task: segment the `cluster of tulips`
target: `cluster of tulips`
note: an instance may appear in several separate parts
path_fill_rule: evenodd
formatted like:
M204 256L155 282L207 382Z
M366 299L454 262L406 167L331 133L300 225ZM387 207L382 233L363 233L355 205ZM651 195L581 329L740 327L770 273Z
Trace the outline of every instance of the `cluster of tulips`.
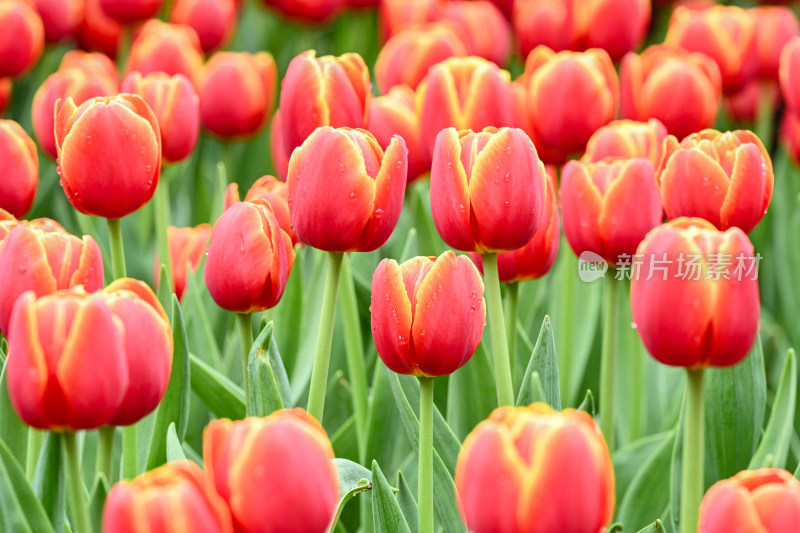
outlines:
M596 533L613 531L618 398L619 308L629 304L634 329L649 354L661 364L685 369L686 389L674 454L679 465L670 525L685 533L800 532L800 481L781 468L752 468L707 487L704 394L707 369L739 365L757 344L761 314L759 254L748 236L768 213L776 180L772 159L772 121L781 114L780 138L792 157L800 158L800 25L789 6L744 8L702 1L656 8L671 13L663 42L644 47L654 7L649 0L264 0L268 14L239 0L0 0L0 112L14 111L12 93L29 80L47 45L61 62L30 95L30 132L13 120L0 120L0 330L4 340L0 394L30 431L23 451L0 439L0 476L21 481L0 482L0 509L6 509L27 471L41 477L52 441L63 447L71 503L53 504L52 531L102 532L315 533L342 531L342 507L359 492L373 490L372 515L361 510L362 531ZM531 368L517 380L519 283L547 276L560 252L561 230L581 268L602 268L605 305L599 363L599 409L560 409L542 383ZM366 466L370 405L359 322L368 314L374 350L390 372L419 378L418 410L405 413L418 467L416 494L392 493L379 467L346 466L370 482L353 489L324 427L335 335L345 333L357 455ZM189 350L181 303L202 264L202 285L219 308L235 314L242 361L241 386L221 375L218 390L243 406L242 421L219 417L202 430L202 453L187 461L180 445L186 433L190 365L213 375ZM320 55L309 49L290 59L282 76L272 54L226 51L247 12L323 25L348 12L377 12L380 47L372 72L360 54ZM225 183L213 224L173 227L170 186L182 190L176 169L199 154L198 139L209 134L229 148L259 136L268 123L273 174ZM324 252L327 263L309 381L293 391L267 345L271 324L254 340L254 314L272 317L308 249ZM447 427L436 406L435 384L469 364L489 326L493 412L467 435L452 465L441 449ZM368 310L357 300L352 262L385 246L408 207L407 192L424 186L423 210L448 248L438 255L374 261ZM80 220L107 219L108 235L72 235L53 218L24 219L38 198L41 154L57 162L59 184ZM128 277L121 221L153 203L153 285ZM97 483L118 482L87 497L83 469L88 442L96 442ZM8 512L0 531L41 531L24 518ZM645 509L652 532L664 531L662 509ZM460 522L447 521L442 500L455 499ZM38 516L43 505L19 497L25 515ZM143 465L140 440L155 431ZM754 124L754 131L721 125ZM241 197L239 181L253 184Z

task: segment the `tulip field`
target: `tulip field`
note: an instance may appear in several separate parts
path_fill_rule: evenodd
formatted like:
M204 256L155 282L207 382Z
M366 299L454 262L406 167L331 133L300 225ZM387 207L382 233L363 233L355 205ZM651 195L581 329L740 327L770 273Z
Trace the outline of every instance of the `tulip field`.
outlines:
M800 533L800 420L797 354L800 334L800 4L701 0L0 0L0 533Z

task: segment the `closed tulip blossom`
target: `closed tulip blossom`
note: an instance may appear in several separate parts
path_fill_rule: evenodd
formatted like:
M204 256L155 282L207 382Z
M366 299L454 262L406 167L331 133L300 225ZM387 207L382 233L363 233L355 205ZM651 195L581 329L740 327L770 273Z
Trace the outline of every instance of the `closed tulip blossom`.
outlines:
M513 0L512 16L511 20L521 56L526 57L538 46L545 46L557 52L565 50L574 50L578 48L580 42L581 28L576 6L576 0Z
M620 60L626 53L639 47L647 34L650 25L651 15L651 0L578 0L577 5L577 15L581 20L580 24L582 31L582 45L583 49L596 48L604 49L614 61Z
M740 130L722 133L715 130L705 130L685 138L679 143L675 137L669 137L665 143L665 151L661 166L656 176L667 217L671 219L681 217L698 217L706 219L722 230L736 226L749 233L758 223L766 212L772 197L774 178L771 160L768 153L757 136L750 131Z
M116 20L124 24L146 20L155 16L160 8L163 0L100 0L100 5L107 16Z
M78 106L70 98L56 103L55 116L56 143L62 185L69 201L79 212L110 218L119 218L134 212L150 200L157 186L161 164L161 139L157 119L145 101L136 95L122 94L113 97L91 99Z
M197 33L190 27L185 25L165 23L157 19L151 19L146 22L137 33L131 45L130 54L126 69L126 73L137 71L144 75L156 72L162 72L169 75L182 74L191 80L195 87L199 89L203 69L204 56Z
M256 203L265 202L270 206L282 230L290 236L293 245L298 244L298 237L291 225L288 198L288 187L286 182L280 181L274 177L267 175L256 180L245 195L244 201ZM225 199L225 209L239 201L238 185L233 183L228 186Z
M791 8L787 6L759 6L750 11L755 21L755 44L757 51L758 77L764 80L777 80L779 76L780 61L782 52L786 44L794 38L800 36L800 23Z
M455 476L456 498L467 529L474 533L489 533L499 531L510 533L549 533L557 531L576 533L602 533L613 516L615 502L614 475L608 449L599 429L589 414L572 409L557 412L542 402L523 407L502 407L495 410L468 435L459 454Z
M784 146L793 159L795 163L800 162L800 119L794 112L785 112L781 120L779 131L781 141Z
M102 524L102 533L151 533L155 531L166 533L177 533L188 530L197 533L234 533L230 512L221 497L209 486L202 470L194 463L185 460L168 463L128 481L121 481L114 485L106 500L103 511Z
M99 51L111 57L116 57L119 43L122 32L122 25L116 20L107 16L100 5L100 0L85 0L83 19L76 35L78 43L85 50Z
M4 161L0 176L0 207L17 217L24 217L32 207L39 182L38 165L38 156L35 144L19 124L11 120L0 120L0 161Z
M381 40L385 42L400 31L440 20L442 15L443 2L439 0L381 0L379 6L379 13Z
M406 143L408 150L408 185L418 178L429 172L429 167L426 163L427 157L423 155L423 149L420 144L419 122L415 108L415 92L406 85L394 86L386 95L371 99L368 129L375 137L382 148L387 149L395 135L402 137Z
M467 54L482 57L499 65L505 65L508 61L511 54L513 37L510 25L500 9L488 0L479 0L473 1L456 0L443 3L442 20L452 26L466 46Z
M278 411L264 418L248 418L239 422L225 419L212 421L204 431L203 457L205 469L209 480L230 507L236 533L291 533L301 531L305 533L325 533L333 519L339 497L339 478L333 462L334 453L323 427L302 409Z
M667 136L667 131L664 125L657 119L650 119L646 122L639 122L631 120L620 120L612 122L598 129L589 140L582 161L587 162L597 162L607 158L645 158L650 161L654 169L658 167L662 158L663 143Z
M785 470L774 468L764 468L756 470L748 470L740 472L731 478L722 480L713 485L706 494L701 505L698 533L727 533L735 531L756 531L766 533L780 533L800 530L800 482Z
M800 83L800 36L788 42L781 53L780 62L779 77L782 96L786 103L791 113L796 115L800 114L800 91L797 84Z
M202 49L207 52L223 46L229 41L235 31L238 13L237 0L176 0L172 7L169 18L170 23L182 24L192 27L198 35Z
M0 25L3 29L4 37L0 42L0 77L16 77L26 73L37 63L42 54L45 42L44 27L32 1L20 0L4 0L0 5Z
M450 374L465 364L476 350L483 332L486 314L486 305L483 295L484 287L479 273L468 257L455 255L451 250L437 257L417 257L400 264L390 259L383 259L375 271L372 282L371 319L373 335L378 354L389 369L397 373L429 377Z
M85 0L34 0L34 4L43 24L46 42L58 42L68 37L72 37L80 25L84 14L84 8Z
M325 22L338 14L346 5L346 0L262 0L262 3L279 11L285 16L303 21L318 22Z
M172 286L177 297L181 300L187 285L188 270L196 271L205 254L211 234L211 226L207 224L201 224L195 227L184 227L178 228L171 225L168 229L168 238L172 263ZM154 258L154 269L153 274L156 288L158 287L160 274L160 262L157 254Z

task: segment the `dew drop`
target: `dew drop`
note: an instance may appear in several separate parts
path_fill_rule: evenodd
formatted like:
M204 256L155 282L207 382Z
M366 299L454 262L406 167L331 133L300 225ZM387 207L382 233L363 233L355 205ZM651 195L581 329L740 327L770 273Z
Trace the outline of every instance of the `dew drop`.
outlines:
M403 166L403 162L401 161L397 161L396 166L398 168L402 168Z
M139 147L139 151L142 155L143 154L146 152L146 147L143 145Z
M440 283L437 287L437 292L441 293L443 291L443 287Z
M426 303L426 308L429 309L431 308L432 304L430 301Z
M636 329L638 328L638 326L636 322L632 322L631 324L631 328Z
M512 152L512 148L510 145L508 147L507 145L505 149L506 153L510 154Z
M510 173L506 173L504 176L504 182L508 183L510 180Z
M420 334L421 336L425 336L426 332L426 330L424 329L422 330L421 330Z
M374 214L375 218L379 219L382 218L384 214L384 210L379 208L380 209L375 210Z
M351 199L355 199L356 197L356 192L354 191L350 193L349 196Z
M447 163L447 167L450 168L454 167L453 166L453 163L449 161Z
M459 209L462 213L466 211L464 204L462 203L460 204L459 205Z
M400 346L404 346L408 343L407 342L406 338L401 335L398 335L398 342Z
M505 200L504 205L506 208L510 207L510 201L506 201Z

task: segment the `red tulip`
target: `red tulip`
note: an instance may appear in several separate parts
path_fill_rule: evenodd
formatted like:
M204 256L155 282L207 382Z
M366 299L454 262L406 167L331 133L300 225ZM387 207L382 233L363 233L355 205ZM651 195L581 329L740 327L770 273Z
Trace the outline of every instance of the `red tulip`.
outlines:
M56 221L48 218L40 218L27 221L19 221L10 213L0 208L0 242L15 228L22 222L30 228L41 230L45 232L50 232L54 231L66 234L66 230Z
M156 72L163 72L169 75L182 74L191 80L197 89L203 72L203 55L199 39L195 31L189 26L165 23L153 18L145 23L138 32L131 46L130 55L126 69L127 73L137 71L144 75Z
M796 164L800 163L800 118L793 111L788 111L783 114L780 126L780 139L783 144L793 159Z
M459 454L455 477L458 504L467 527L472 533L550 533L554 532L597 533L603 532L613 516L615 499L613 469L607 446L598 427L588 413L571 409L558 413L542 402L526 407L500 407L468 435Z
M174 163L186 159L194 151L199 132L199 98L189 79L180 74L172 76L162 73L153 73L144 77L138 72L133 72L124 79L122 86L123 92L140 95L154 112L158 122L162 144L162 157L165 163Z
M749 10L755 22L755 44L757 52L758 76L763 79L772 80L777 80L779 76L779 65L782 51L786 44L800 34L800 24L791 8L784 6L760 6Z
M121 23L107 16L100 6L100 0L85 0L85 12L83 20L77 34L78 42L83 49L100 51L111 57L116 56L122 30Z
M230 507L236 533L324 533L332 521L339 497L339 483L337 471L332 461L335 455L323 427L302 409L280 410L265 418L248 418L241 421L213 420L204 431L203 459L207 475L218 492Z
M679 218L657 228L648 234L637 250L639 265L633 273L631 285L631 305L634 324L645 346L653 357L663 364L694 369L708 367L725 367L737 364L749 353L758 332L760 307L756 257L752 245L742 230L736 227L720 233L710 222L695 218Z
M576 14L580 20L582 45L583 49L594 48L600 48L605 50L613 61L618 61L627 53L639 47L647 34L650 25L651 13L651 0L578 0Z
M129 23L142 21L155 17L161 6L162 0L100 0L100 5L107 16L116 20L124 24Z
M182 24L192 27L198 35L202 49L207 52L223 46L229 41L235 31L238 12L236 0L176 0L171 9L169 20L173 24Z
M25 0L4 0L0 5L0 25L3 29L3 37L0 41L0 77L16 77L26 73L37 63L43 51L44 45L44 29L42 21L34 7L33 3Z
M117 67L110 57L100 52L88 52L81 50L69 50L63 57L59 66L59 70L66 70L70 68L76 68L85 72L93 77L97 76L106 78L116 83L118 78Z
M396 134L404 139L408 148L408 178L407 185L417 178L421 177L429 171L420 142L419 123L415 108L415 92L406 85L399 85L393 87L386 95L371 99L368 130L373 134L381 147L387 149Z
M200 90L200 112L203 126L214 134L224 138L247 136L253 135L265 124L273 105L277 74L275 62L270 54L262 52L252 55L247 53L217 52L210 59L206 66Z
M43 24L46 42L57 42L68 37L72 37L80 25L84 16L84 10L85 0L32 0Z
M175 461L145 473L130 481L121 481L114 486L108 496L103 510L102 529L104 533L178 533L189 531L196 533L233 533L231 514L224 501L207 482L201 469L194 463L187 461Z
M342 128L321 127L317 129L291 156L288 173L288 187L291 222L301 242L322 250L338 252L353 251L372 251L383 245L391 234L398 220L403 201L407 177L407 151L403 138L395 137L384 153L374 136L367 131Z
M736 225L746 232L751 231L766 213L772 196L774 180L772 165L769 155L758 137L750 131L740 130L722 133L715 130L705 130L685 138L679 144L675 137L670 136L664 144L665 153L656 176L667 217L671 219L681 217L698 217L706 219L723 231Z
M39 181L38 166L38 157L36 146L20 125L11 120L0 120L0 159L3 163L2 174L0 181L0 207L17 217L24 217L32 207Z
M253 203L266 202L271 208L281 229L290 236L293 246L298 243L298 237L291 225L288 198L288 187L286 182L279 181L275 177L267 175L256 180L246 194L243 201ZM231 183L226 190L225 209L240 201L237 183Z
M431 377L451 374L466 363L472 356L480 342L486 319L486 303L483 297L484 287L479 273L468 257L455 255L452 251L447 251L438 257L416 257L399 265L392 259L383 259L375 271L372 282L371 319L373 337L379 355L388 368L397 373Z
M759 106L762 105L762 99L766 98L769 109L773 112L778 109L781 103L781 94L779 85L776 81L770 80L766 80L754 79L746 84L740 91L730 94L725 97L725 109L730 116L737 123L755 124L759 111Z
M522 57L527 57L537 46L545 46L557 52L565 50L573 50L578 48L580 40L580 33L579 22L576 11L576 0L514 0L513 5L512 23Z
M466 46L467 54L482 57L499 65L505 65L509 59L512 47L512 34L510 24L498 7L488 0L467 1L463 0L447 1L443 7L442 20L450 23Z
M800 83L800 37L796 37L787 43L782 52L780 57L779 78L782 95L791 111L795 113L800 113L800 89L798 89L798 83Z
M582 161L587 162L597 162L609 157L616 158L645 158L651 161L653 168L657 168L661 161L663 144L667 136L667 131L663 124L657 119L650 119L646 122L638 122L630 120L620 120L612 122L598 129L589 140Z
M379 9L381 40L385 42L400 31L440 20L443 6L446 0L380 0Z
M172 226L168 226L168 238L170 253L172 260L172 285L177 298L181 300L187 284L188 270L196 271L205 253L211 234L211 226L207 224L201 224L195 227L185 227L179 228ZM154 258L153 273L155 287L157 288L159 284L161 262L156 254Z
M227 209L214 225L209 246L205 268L205 281L210 294L216 303L224 309L240 313L250 313L264 310L276 306L283 294L295 257L291 239L280 227L271 208L267 203L239 202Z
M781 533L800 530L800 482L784 469L764 468L758 470L741 472L731 478L719 481L710 488L703 499L700 510L698 533L728 533L738 531L750 531L764 533Z
M324 22L337 15L345 6L347 0L261 0L266 5L275 8L287 17L298 19L302 21L320 22Z
M545 198L546 178L545 169L530 139L522 130L509 128L495 129L491 127L477 134L465 129L458 133L451 127L440 133L437 139L431 172L431 205L434 223L439 233L448 245L463 251L492 252L515 250L527 244L541 225Z

